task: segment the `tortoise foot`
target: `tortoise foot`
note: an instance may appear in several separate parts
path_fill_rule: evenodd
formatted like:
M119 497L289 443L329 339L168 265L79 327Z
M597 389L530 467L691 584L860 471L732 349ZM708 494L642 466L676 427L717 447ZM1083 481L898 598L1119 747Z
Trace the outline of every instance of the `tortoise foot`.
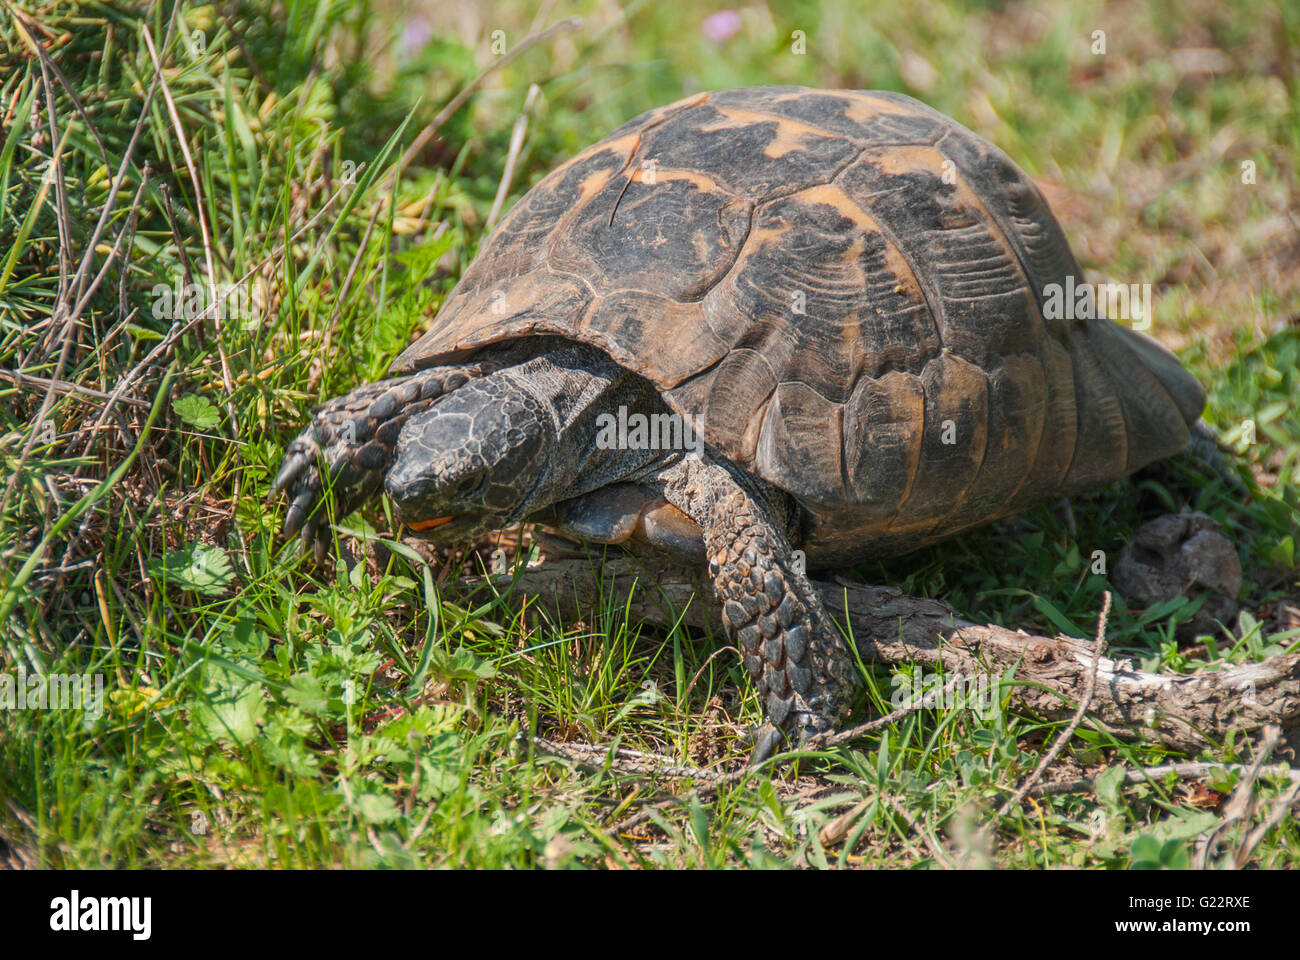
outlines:
M398 435L409 417L425 410L454 389L485 372L480 365L432 368L415 374L364 385L315 409L312 423L289 445L270 492L272 497L287 491L290 501L283 528L286 537L300 532L304 547L314 546L318 562L323 561L328 543L325 535L327 515L321 506L332 500L334 518L343 518L379 491L385 474L393 462Z
M779 745L781 735L798 744L815 734L834 729L846 718L858 681L851 655L807 578L794 562L794 551L769 506L759 499L734 472L716 465L693 467L685 463L675 475L665 475L665 497L702 526L710 576L722 610L722 621L758 691L764 715L773 732L762 731L755 741L756 759L764 759Z

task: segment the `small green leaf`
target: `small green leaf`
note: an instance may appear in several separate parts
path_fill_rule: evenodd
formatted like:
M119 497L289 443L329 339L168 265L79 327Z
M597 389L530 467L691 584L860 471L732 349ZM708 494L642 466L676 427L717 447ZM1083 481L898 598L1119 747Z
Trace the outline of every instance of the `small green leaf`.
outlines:
M305 712L315 715L320 715L326 713L328 706L328 701L320 681L314 676L299 673L291 678L289 686L284 692L285 697L288 701L297 705Z
M981 728L971 731L970 741L976 746L982 748L990 747L996 744L997 740L996 734L990 730Z
M1142 834L1135 839L1130 849L1131 861L1131 868L1136 869L1158 869L1162 845L1159 840L1149 834Z
M164 335L158 332L134 323L128 323L123 326L125 330L137 339L155 341L164 339Z
M211 596L223 594L234 580L234 573L226 552L216 545L195 543L169 553L161 560L152 560L149 565L151 574L173 586Z
M1282 538L1265 551L1265 559L1273 565L1285 570L1289 570L1295 568L1295 547L1293 538L1289 535Z
M220 413L214 404L207 398L192 394L185 394L176 401L175 406L176 414L187 424L201 431L210 431L216 428L220 422Z
M385 823L398 819L400 815L400 810L393 798L389 794L363 793L355 797L352 807L357 814L365 821L369 823Z
M497 669L494 665L478 660L471 651L458 647L451 655L441 650L433 650L430 659L433 672L446 680L463 680L490 679L496 675Z
M1120 789L1126 777L1122 768L1116 766L1108 768L1098 775L1095 782L1098 795L1107 805L1118 805L1120 801Z
M265 704L260 685L249 684L241 689L229 689L218 691L209 702L201 704L194 710L193 715L197 724L215 739L246 743L251 742L258 734L258 725L265 713Z
M1164 868L1174 870L1183 870L1190 869L1191 863L1190 853L1186 842L1178 839L1170 839L1160 848L1159 861Z

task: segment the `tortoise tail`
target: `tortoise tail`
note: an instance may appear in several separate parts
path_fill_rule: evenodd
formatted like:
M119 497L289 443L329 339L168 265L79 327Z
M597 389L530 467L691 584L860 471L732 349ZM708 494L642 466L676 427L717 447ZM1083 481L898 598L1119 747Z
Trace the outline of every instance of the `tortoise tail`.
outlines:
M1197 382L1160 345L1108 319L1089 321L1071 337L1070 348L1078 396L1079 428L1076 451L1066 483L1069 493L1116 480L1184 449L1190 437L1189 425L1195 422L1204 404L1204 394Z
M1193 424L1199 419L1206 402L1206 395L1202 387L1192 374L1187 371L1170 351L1157 341L1144 333L1110 323L1128 349L1137 354L1143 365L1156 378L1177 407L1186 423Z

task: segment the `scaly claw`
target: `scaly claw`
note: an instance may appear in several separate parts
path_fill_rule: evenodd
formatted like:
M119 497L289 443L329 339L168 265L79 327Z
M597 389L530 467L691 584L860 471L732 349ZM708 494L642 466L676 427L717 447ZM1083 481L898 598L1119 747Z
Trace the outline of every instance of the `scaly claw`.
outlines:
M754 731L750 762L751 766L758 766L774 755L784 740L782 732L770 722L766 722Z
M312 466L319 452L313 440L300 436L289 447L280 469L271 487L270 493L272 497L277 496L290 488L304 470Z
M290 502L283 528L286 538L300 532L304 551L313 547L319 564L324 562L330 539L322 534L327 521L321 507L327 495L335 501L335 516L342 518L377 493L395 453L396 441L407 418L428 408L450 390L484 373L485 367L477 364L464 367L434 368L411 375L362 386L315 409L312 422L289 446L269 492L272 497L288 491Z
M303 529L317 503L319 490L313 488L312 484L308 481L301 484L298 488L287 512L283 530L284 536L289 537Z

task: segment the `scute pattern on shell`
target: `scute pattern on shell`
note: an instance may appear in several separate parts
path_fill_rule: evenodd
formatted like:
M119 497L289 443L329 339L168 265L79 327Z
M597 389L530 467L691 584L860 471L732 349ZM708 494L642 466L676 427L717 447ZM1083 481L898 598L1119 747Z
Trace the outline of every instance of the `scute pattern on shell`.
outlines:
M1193 379L1159 346L1107 320L1044 319L1044 287L1082 274L1038 190L1001 151L930 108L899 94L770 87L699 94L632 120L549 175L519 202L486 243L426 335L394 362L395 374L461 359L487 344L533 334L556 334L595 345L656 384L674 410L704 417L705 437L721 453L797 497L812 517L805 548L820 559L901 552L1042 501L1113 480L1181 448L1205 398Z

